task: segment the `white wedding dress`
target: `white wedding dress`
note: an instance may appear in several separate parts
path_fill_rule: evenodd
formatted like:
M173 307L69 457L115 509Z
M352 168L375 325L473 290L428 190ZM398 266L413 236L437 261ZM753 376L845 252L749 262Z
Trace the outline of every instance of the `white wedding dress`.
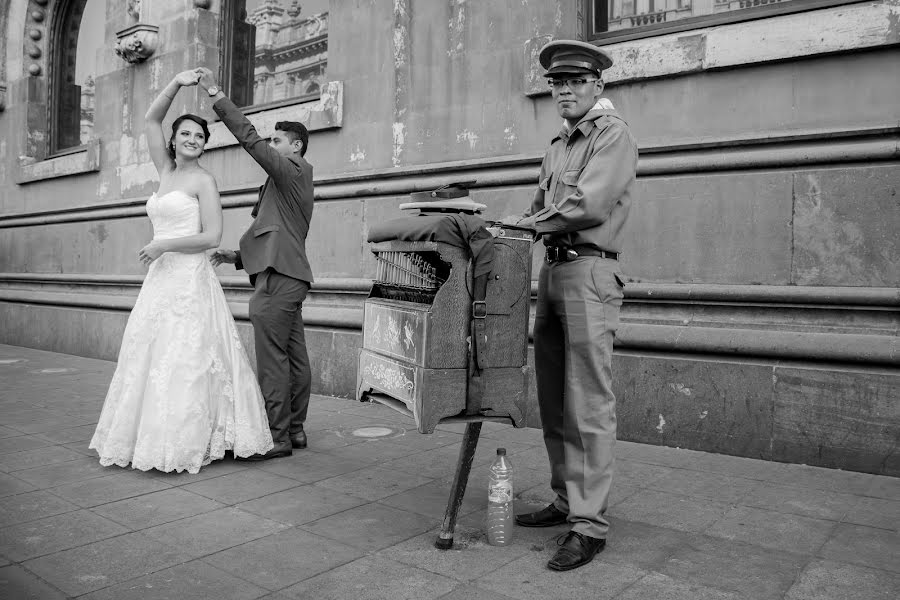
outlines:
M126 326L115 371L90 448L98 450L101 465L131 466L138 469L197 473L201 467L224 456L226 449L241 457L268 451L273 445L261 391L239 337L222 288L205 252L188 253L167 252L152 262ZM181 190L149 197L146 208L154 229L154 239L171 239L201 232L199 201Z

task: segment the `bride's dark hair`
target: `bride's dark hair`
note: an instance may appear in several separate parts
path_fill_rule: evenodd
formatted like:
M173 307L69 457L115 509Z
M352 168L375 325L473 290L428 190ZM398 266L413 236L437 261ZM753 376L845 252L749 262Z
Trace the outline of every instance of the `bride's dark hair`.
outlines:
M187 113L176 118L172 125L172 131L167 149L169 155L174 160L176 156L174 145L174 141L175 135L181 123L186 120L189 120L194 122L200 126L207 142L209 139L210 135L206 119L193 114Z

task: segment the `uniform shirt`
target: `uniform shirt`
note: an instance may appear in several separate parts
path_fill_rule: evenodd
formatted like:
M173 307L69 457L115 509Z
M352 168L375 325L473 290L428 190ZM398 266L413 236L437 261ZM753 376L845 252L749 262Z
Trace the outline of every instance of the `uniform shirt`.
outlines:
M638 156L637 145L626 123L617 113L608 99L599 100L592 108L571 130L565 125L552 141L541 166L539 184L530 208L519 225L532 227L543 237L546 245L563 246L586 245L601 250L621 252L624 240L623 228L631 206Z

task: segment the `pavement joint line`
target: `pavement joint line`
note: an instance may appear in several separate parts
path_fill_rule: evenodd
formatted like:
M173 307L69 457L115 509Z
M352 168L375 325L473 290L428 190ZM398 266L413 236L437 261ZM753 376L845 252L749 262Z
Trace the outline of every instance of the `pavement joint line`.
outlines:
M50 582L44 579L39 575L26 567L20 563L16 562L17 563L11 563L18 566L25 571L30 575L35 578L43 584L52 589L59 592L60 596L68 600L72 597L70 596L54 585Z
M622 460L624 460L657 466L662 466L673 470L677 470L723 476L738 479L743 479L767 484L776 487L782 487L817 491L828 494L831 490L805 485L793 484L789 482L781 481L773 481L769 479L750 477L743 475L731 475L725 472L717 471L710 471L703 468L694 468L683 466L675 466L667 465L663 463L653 462L631 458L627 458ZM834 469L828 469L824 467L808 467L814 469L819 469L825 472L832 471L836 471L842 473L856 473L851 471L845 471ZM854 492L843 492L850 493L855 496L868 497L879 499L886 499L878 496L870 496L863 492L858 493ZM860 473L863 475L870 475L874 478L880 476L864 473ZM775 463L778 464L788 465L788 463ZM805 465L790 465L800 467ZM763 461L765 459L754 459ZM664 475L654 481L666 476Z
M68 459L42 465L33 466L22 468L14 469L6 472L7 474L11 474L36 468L48 467L52 466L61 465L78 460L84 457L86 455L80 455ZM1 456L10 456L18 453L17 451L13 453L5 454ZM52 447L50 446L46 446L44 447L35 449L44 449ZM32 450L26 450L25 452L29 452Z
M803 564L801 568L795 573L794 577L791 582L790 586L788 586L787 590L792 589L795 585L799 583L803 575L812 563L817 560L821 560L817 554L812 554Z
M833 522L838 524L845 523L852 525L857 525L890 531L897 531L888 528L871 525L864 525L843 520L849 510L839 518L830 518L822 516L815 516L783 510L776 506L771 506L764 508L754 505L745 504L741 501L736 502L729 502L710 496L692 495L679 492L645 486L635 486L637 489L626 497L629 498L636 493L640 491L655 491L690 499L697 499L710 500L729 504L730 508L744 507L798 517L802 517L810 519ZM621 499L615 503L620 504L624 499ZM809 490L810 488L794 488Z
M28 568L24 563L56 554L78 549L89 545L114 539L139 532L134 530L130 530L128 531L95 540L84 544L80 544L75 546L56 549L51 552L28 557L27 559L15 562L21 566ZM90 510L81 508L78 510Z

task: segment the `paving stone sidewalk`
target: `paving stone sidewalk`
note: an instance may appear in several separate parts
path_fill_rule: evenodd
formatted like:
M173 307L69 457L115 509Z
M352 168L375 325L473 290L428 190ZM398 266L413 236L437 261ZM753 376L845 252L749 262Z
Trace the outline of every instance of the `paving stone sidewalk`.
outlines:
M452 550L440 552L432 546L443 515L461 438L462 426L440 426L432 436L417 433L410 420L389 409L346 399L314 396L308 422L310 448L286 458L261 463L215 462L194 476L101 467L87 446L115 365L110 362L0 345L0 599L151 599L445 599L689 600L752 599L832 600L900 598L900 479L621 442L617 446L617 474L609 511L612 527L607 549L590 565L568 573L550 572L545 566L565 528L516 529L511 547L488 547L484 533L487 469L497 446L506 447L514 467L517 511L540 506L551 499L547 461L539 431L488 423L484 427Z

